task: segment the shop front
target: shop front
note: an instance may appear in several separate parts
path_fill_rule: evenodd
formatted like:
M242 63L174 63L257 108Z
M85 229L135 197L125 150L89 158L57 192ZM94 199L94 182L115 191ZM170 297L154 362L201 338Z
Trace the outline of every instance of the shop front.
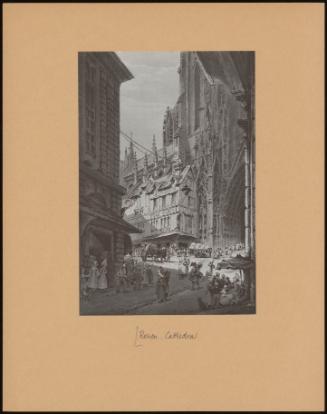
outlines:
M105 214L92 211L85 207L80 207L80 263L86 270L90 265L90 260L95 258L99 264L103 259L107 259L107 277L109 286L113 285L113 279L115 274L123 262L124 255L130 252L131 246L129 233L139 232L139 230L125 222L122 218L113 214Z

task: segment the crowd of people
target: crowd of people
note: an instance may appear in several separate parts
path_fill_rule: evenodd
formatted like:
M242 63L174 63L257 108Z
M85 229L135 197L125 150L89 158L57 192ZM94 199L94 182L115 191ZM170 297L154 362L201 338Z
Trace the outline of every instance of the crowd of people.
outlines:
M139 290L145 287L154 287L155 292L158 302L163 302L168 300L169 290L170 272L166 269L160 266L158 271L156 280L154 281L155 278L152 266L145 262L134 262L127 257L119 270L115 276L115 289L116 293L125 292L132 290Z
M144 287L154 287L156 297L159 302L163 302L168 300L169 290L170 272L161 266L160 267L155 281L153 269L149 263L135 259L130 252L124 258L123 262L117 273L113 276L113 288L116 293L126 293L132 290L136 291L140 290ZM88 259L88 264L81 267L81 292L83 297L90 298L98 290L108 289L109 287L107 276L107 260L104 256L100 262L95 256L90 255Z
M202 307L211 308L233 304L240 302L245 293L246 288L240 271L239 277L232 279L223 273L218 261L216 264L214 257L208 264L208 269L203 275L202 268L202 264L191 260L185 251L184 256L179 259L179 264L178 277L181 279L188 279L190 282L190 289L193 290L201 289L201 285L206 286L206 290L209 297L209 304L202 303ZM164 302L168 300L169 292L170 274L169 270L161 266L156 271L153 265L137 257L130 252L125 256L122 264L116 273L112 275L110 286L116 294L134 291L139 291L145 287L153 287L155 296L159 302ZM82 266L81 271L81 292L84 297L91 297L98 290L102 291L109 288L108 267L106 254L98 257L90 255L88 259L88 266ZM235 246L234 251L241 248L239 246Z
M232 244L223 248L218 248L214 249L212 253L212 257L216 259L223 257L229 257L231 256L236 252L240 253L239 252L244 249L244 244L242 243L238 243L236 244Z
M245 295L245 285L237 278L231 281L229 277L224 275L217 272L210 280L207 286L207 290L210 297L210 301L208 305L209 308L213 308L223 306L235 304L239 303Z
M208 269L204 276L201 270L201 263L190 262L190 259L186 254L181 262L179 263L183 265L183 270L179 272L179 277L184 278L188 277L191 282L191 288L192 290L200 288L200 280L204 278L207 282L207 291L210 299L207 305L203 304L204 307L211 308L239 303L243 299L246 292L246 287L244 281L240 275L232 279L228 276L221 272L219 262L215 263L214 259L209 262Z
M98 289L103 290L108 288L107 269L108 265L106 255L104 254L98 258L92 254L88 258L88 263L83 265L81 268L81 290L83 296L88 296L93 293Z
M153 285L153 272L151 266L147 263L141 262L137 262L129 253L124 259L123 264L115 275L114 279L114 283L116 294L121 292L125 293L131 289L136 290L140 290L144 285L151 286Z

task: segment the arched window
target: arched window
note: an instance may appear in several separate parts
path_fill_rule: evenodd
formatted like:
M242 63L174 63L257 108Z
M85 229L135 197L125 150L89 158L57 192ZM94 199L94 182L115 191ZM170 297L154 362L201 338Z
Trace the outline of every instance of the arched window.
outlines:
M195 130L199 128L200 124L200 73L198 65L196 65L194 73L194 128Z

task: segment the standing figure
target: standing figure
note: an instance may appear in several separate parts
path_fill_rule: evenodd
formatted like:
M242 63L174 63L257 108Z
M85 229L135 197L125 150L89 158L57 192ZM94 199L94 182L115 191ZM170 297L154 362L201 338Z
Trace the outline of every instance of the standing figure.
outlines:
M171 246L168 246L167 249L167 253L166 257L167 255L166 259L167 257L167 262L170 262L170 259L172 255L172 250Z
M81 292L84 297L87 296L87 288L89 275L86 271L85 267L83 265L81 268L81 274L80 272L81 278L80 286L81 288Z
M197 266L196 279L196 283L197 289L200 289L200 281L203 277L203 273L201 272L202 264L203 263L199 263Z
M165 299L165 275L162 267L159 268L157 283L156 281L156 292L157 298L160 303L164 301Z
M178 275L179 279L181 279L185 276L184 273L183 266L184 268L183 262L183 258L178 257L178 263L177 267Z
M184 275L187 276L189 272L190 259L189 259L185 254L183 263L184 269Z
M166 249L167 248L163 247L161 249L161 262L164 262L166 259Z
M125 258L124 261L126 268L126 274L128 282L129 285L131 286L134 282L134 262L132 257L129 253Z
M216 306L217 302L217 291L218 281L216 276L214 276L209 282L207 288L210 298L209 306L212 308Z
M197 271L197 266L195 262L191 263L191 268L189 274L189 279L191 282L192 286L192 290L194 290L196 285L197 285L197 278L198 280Z
M98 280L99 276L98 265L96 258L93 256L91 256L90 259L91 259L91 263L89 275L89 278L87 286L94 291L98 288Z
M152 269L149 264L146 263L145 271L147 283L150 287L153 283L153 274Z
M213 269L215 268L214 260L210 261L208 265L210 270L210 274L212 277L213 273Z
M165 301L168 300L169 290L170 274L170 273L167 269L164 273L164 299Z
M135 266L134 275L134 289L136 290L140 290L142 286L143 281L142 268L138 265Z
M126 292L127 281L126 266L124 262L121 268L120 268L115 277L115 283L116 293L120 293L122 287L124 293L125 292Z
M99 289L106 289L108 288L107 273L107 260L105 257L101 263L99 271L98 288Z
M147 258L146 249L144 246L141 250L141 257L143 262L146 262Z

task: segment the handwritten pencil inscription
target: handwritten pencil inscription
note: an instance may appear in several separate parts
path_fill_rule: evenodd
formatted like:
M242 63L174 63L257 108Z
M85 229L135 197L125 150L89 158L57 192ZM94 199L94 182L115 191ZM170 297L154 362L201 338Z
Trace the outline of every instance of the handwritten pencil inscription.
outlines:
M175 330L167 330L161 333L149 331L146 331L138 326L136 327L134 345L137 346L141 346L145 343L161 341L181 341L190 342L194 341L198 339L198 332L194 332Z

